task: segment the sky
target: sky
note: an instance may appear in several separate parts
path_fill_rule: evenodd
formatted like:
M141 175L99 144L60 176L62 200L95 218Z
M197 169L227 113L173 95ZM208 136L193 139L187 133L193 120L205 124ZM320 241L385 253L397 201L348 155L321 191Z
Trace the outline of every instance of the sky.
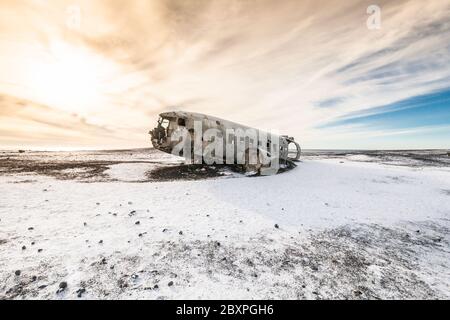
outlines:
M419 149L450 148L450 0L348 0L188 0L123 1L119 0L1 0L0 5L0 148L65 149L103 149L149 147L151 143L147 133L154 125L159 113L170 110L181 110L204 113L258 128L277 131L295 137L303 148L336 149Z

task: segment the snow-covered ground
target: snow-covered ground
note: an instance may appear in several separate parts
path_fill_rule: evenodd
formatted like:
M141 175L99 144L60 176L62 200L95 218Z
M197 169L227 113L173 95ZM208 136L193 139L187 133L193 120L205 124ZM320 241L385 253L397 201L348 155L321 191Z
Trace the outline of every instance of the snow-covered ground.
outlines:
M0 169L0 298L53 299L242 299L366 299L417 298L421 299L450 298L450 166L395 166L371 162L368 155L352 155L340 157L309 157L292 170L275 176L252 177L226 172L214 178L195 180L157 181L147 179L159 154L131 156L133 161L126 162L127 156L117 151L117 156L109 155L98 165L96 173L102 179L96 179L89 175L78 180L79 171L87 168L80 165L59 169L72 171L67 175L54 175L52 170ZM46 163L60 157L46 155ZM67 288L58 290L61 282L67 282ZM80 161L75 152L69 161ZM163 159L173 165L170 158Z

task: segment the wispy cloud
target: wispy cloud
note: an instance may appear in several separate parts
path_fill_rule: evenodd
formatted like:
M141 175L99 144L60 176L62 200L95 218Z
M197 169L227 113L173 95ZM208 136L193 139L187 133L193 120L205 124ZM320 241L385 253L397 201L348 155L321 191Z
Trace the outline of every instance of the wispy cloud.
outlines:
M208 1L94 1L80 0L75 3L81 11L79 28L67 28L68 8L74 1L31 1L27 2L5 1L0 5L0 71L0 92L41 102L39 94L30 95L29 70L22 67L37 64L42 60L55 58L55 44L64 43L72 51L86 58L86 64L98 66L95 75L98 85L95 102L81 105L68 101L66 106L50 105L54 109L66 112L71 110L99 128L107 128L120 134L105 134L102 138L105 144L148 144L145 134L159 112L174 107L212 114L257 127L273 128L297 137L307 147L344 147L355 144L349 138L362 130L378 132L383 129L390 130L392 122L380 120L376 129L367 122L360 123L364 128L342 123L340 127L326 125L357 114L386 113L394 103L444 90L450 87L450 0L423 2L419 0L379 1L298 1L294 0L274 1L269 0L253 1L230 0ZM366 9L372 3L381 7L381 30L368 30ZM417 134L413 127L439 128L440 123L421 122L417 115L417 123L411 122L410 135ZM381 139L377 147L389 146L389 140ZM358 147L364 148L365 141L361 138ZM326 135L334 135L334 139L324 140ZM128 139L127 143L120 139L125 135ZM367 145L377 143L367 140ZM89 70L82 70L89 77Z
M112 140L125 141L126 143L129 132L96 125L91 123L86 119L80 115L53 109L47 106L30 101L14 97L4 95L0 95L0 145L7 147L29 146L30 147L49 147L53 146L81 148L104 144ZM108 145L107 146L112 147L115 145Z

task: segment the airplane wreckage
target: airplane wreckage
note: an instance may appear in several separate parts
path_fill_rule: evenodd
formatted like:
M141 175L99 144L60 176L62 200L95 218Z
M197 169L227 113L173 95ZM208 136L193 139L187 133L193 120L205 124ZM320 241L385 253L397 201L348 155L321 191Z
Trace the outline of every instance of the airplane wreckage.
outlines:
M176 111L160 113L156 128L149 132L154 148L164 152L185 158L185 163L205 164L209 165L218 164L237 165L245 171L263 175L275 174L281 169L295 167L295 162L300 159L301 149L298 143L294 141L293 137L286 136L260 130L222 119L204 114Z

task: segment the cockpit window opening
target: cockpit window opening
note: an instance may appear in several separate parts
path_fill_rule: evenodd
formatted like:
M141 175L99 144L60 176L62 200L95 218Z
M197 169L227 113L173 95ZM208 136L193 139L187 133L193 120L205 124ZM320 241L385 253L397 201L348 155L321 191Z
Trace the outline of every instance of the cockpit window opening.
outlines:
M186 122L184 118L178 118L178 126L186 126Z
M159 121L158 121L161 126L166 129L169 127L169 123L170 123L169 119L164 118L160 118Z

